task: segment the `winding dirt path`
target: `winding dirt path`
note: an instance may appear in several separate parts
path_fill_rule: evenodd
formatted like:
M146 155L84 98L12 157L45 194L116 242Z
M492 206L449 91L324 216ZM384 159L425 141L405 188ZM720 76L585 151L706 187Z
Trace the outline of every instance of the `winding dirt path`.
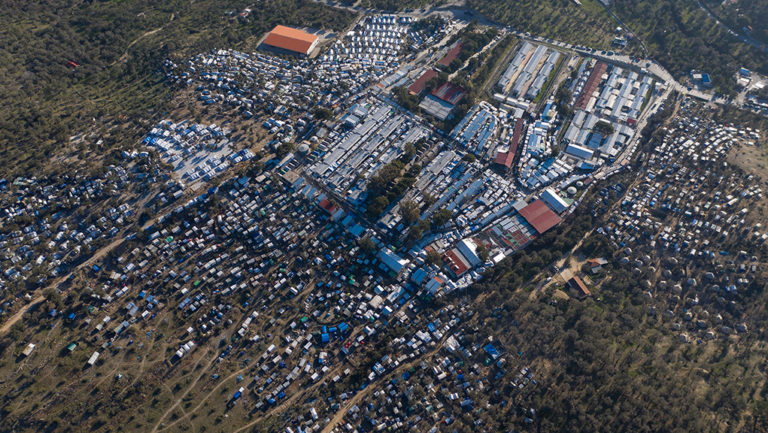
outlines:
M67 278L74 272L83 268L90 266L98 260L102 258L109 252L122 243L126 239L123 237L119 237L109 244L96 251L91 257L78 266L68 274L56 279L47 286L36 291L36 295L33 300L25 305L5 322L0 327L0 336L4 335L17 322L22 319L23 315L32 307L44 301L45 299L41 292L48 288L55 287Z
M162 422L181 402L197 384L203 377L208 375L208 370L218 357L218 353L214 351L214 355L208 363L197 377L176 400L159 418L157 422L151 431L153 433L157 432L160 428ZM192 370L194 371L206 355L204 353L197 362Z
M117 60L113 61L110 65L111 66L119 62L124 62L127 58L128 52L131 47L137 43L142 39L146 37L156 33L162 30L166 26L161 26L161 27L145 32L129 43L124 52ZM172 13L169 19L169 22L173 20L176 14Z
M336 426L340 424L349 409L360 402L364 398L377 388L370 383L366 388L358 392L344 404L344 406L338 410L329 423L323 428L322 433L331 433ZM444 343L451 334L447 333L439 343L431 350L407 363L403 364L392 370L384 376L376 380L377 383L385 383L392 377L400 374L404 371L409 369L421 362L422 360L427 359L435 355L442 348Z
M44 301L45 299L41 294L35 298L29 303L23 307L6 321L0 328L0 335L2 335L9 331L12 326L21 319L24 314L33 306Z

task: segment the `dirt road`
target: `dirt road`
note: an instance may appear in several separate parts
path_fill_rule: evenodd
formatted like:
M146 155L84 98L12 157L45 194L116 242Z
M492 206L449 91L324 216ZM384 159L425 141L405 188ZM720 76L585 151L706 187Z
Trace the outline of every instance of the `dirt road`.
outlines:
M4 335L5 333L9 331L12 326L21 319L24 314L33 306L39 303L44 301L46 299L41 295L39 295L12 316L0 327L0 335Z
M44 288L39 289L35 291L34 298L31 302L28 303L6 321L0 328L0 336L1 336L8 332L13 325L20 320L27 311L34 306L45 300L42 293L45 289L55 287L67 278L74 272L83 268L90 266L98 260L102 258L110 251L119 245L125 240L122 237L115 240L109 244L96 251L93 256L79 265L71 272L61 277L56 279L50 284Z

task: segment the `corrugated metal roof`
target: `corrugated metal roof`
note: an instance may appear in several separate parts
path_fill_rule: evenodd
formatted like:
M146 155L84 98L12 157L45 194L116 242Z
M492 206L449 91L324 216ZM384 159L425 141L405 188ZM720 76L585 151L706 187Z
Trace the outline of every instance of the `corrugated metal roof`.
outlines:
M464 89L449 82L445 82L431 93L434 96L452 105L456 105L466 93Z
M509 149L505 152L498 152L496 156L495 163L503 165L507 167L507 168L511 167L513 161L517 151L517 149L522 132L523 120L520 118L516 120L516 121L512 138L511 137Z
M464 274L469 268L469 264L465 260L455 248L446 252L443 258L447 263L452 272L458 277Z
M561 218L554 213L541 199L535 201L519 211L523 218L534 227L539 234L542 234L560 222Z
M582 296L590 296L591 294L590 290L586 286L582 280L577 276L573 276L568 282L571 287L578 290Z
M439 66L446 67L450 65L452 61L456 59L461 51L463 44L462 42L459 42L454 45L438 63Z
M574 105L578 109L585 109L587 104L593 93L602 79L602 75L607 69L608 64L598 61L589 76L582 92L577 99Z
M305 32L301 30L279 25L271 31L263 43L275 47L304 54L308 53L312 45L319 37Z
M426 71L408 88L409 92L415 95L419 94L423 91L426 86L427 82L434 77L438 75L436 71L431 69Z

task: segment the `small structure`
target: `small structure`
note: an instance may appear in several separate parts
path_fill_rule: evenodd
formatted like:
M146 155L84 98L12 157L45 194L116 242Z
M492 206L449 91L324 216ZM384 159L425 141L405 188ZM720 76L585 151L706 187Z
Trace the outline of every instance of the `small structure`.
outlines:
M466 260L467 260L472 267L476 266L482 263L477 252L478 247L475 241L471 238L461 239L457 245L458 249Z
M451 271L456 277L461 277L465 273L471 268L471 264L461 255L458 249L454 248L446 252L443 257L443 260Z
M442 121L446 119L453 110L455 106L467 94L464 89L449 82L445 82L432 92L418 105L429 114Z
M574 275L568 282L569 286L573 289L577 290L580 298L583 298L591 296L591 293L582 280L578 276Z
M553 210L558 214L561 214L568 208L569 204L558 194L551 188L547 188L541 195L541 199Z
M711 79L708 73L693 71L691 73L691 77L694 83L699 86L705 88L709 88L712 86Z
M332 221L337 221L344 217L346 214L342 208L327 199L323 198L317 205L330 215Z
M566 155L567 154L583 160L588 160L593 157L594 153L591 149L575 144L568 144L565 150Z
M425 286L425 288L429 294L435 294L445 283L445 281L441 278L437 276L436 276L429 280Z
M604 258L594 258L596 259L591 259L587 260L587 265L589 266L591 274L596 274L602 270L602 266L608 263L608 261Z
M396 274L399 274L409 263L409 261L400 257L388 249L384 248L378 253L377 258L389 269Z
M511 167L515 157L522 134L523 120L519 117L515 123L512 137L509 143L509 147L502 151L503 150L498 151L494 162L507 168Z
M29 343L23 351L22 354L23 356L28 357L34 350L36 346L32 343Z

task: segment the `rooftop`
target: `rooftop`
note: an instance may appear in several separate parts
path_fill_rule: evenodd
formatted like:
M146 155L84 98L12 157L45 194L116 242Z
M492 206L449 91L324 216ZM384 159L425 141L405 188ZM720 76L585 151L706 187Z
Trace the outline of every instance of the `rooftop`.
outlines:
M439 99L452 105L456 105L466 93L464 89L449 82L445 82L431 93L434 96Z
M577 276L573 276L568 282L571 287L579 291L581 296L590 296L591 294L590 290L586 286L582 280Z
M461 51L463 44L462 42L457 42L446 54L437 64L443 67L448 67L452 61L456 59Z
M408 89L411 94L417 95L421 93L424 89L428 81L437 75L437 71L431 69L424 72Z
M559 223L562 219L554 213L543 201L539 199L520 210L520 214L534 227L539 234L542 234Z
M263 42L264 44L275 47L304 54L308 54L318 39L318 37L300 30L280 25L277 25L268 35Z

